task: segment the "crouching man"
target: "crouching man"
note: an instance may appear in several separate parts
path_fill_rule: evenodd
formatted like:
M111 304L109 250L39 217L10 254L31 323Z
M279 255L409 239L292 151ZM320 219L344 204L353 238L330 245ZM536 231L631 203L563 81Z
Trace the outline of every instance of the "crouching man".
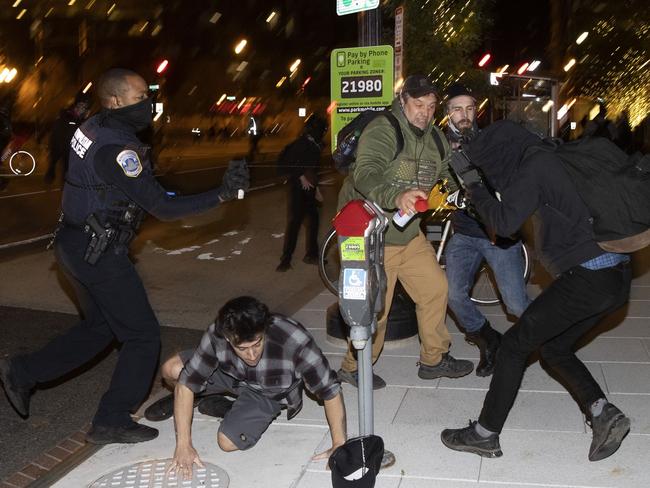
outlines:
M163 378L174 387L173 409L176 433L176 448L170 468L184 478L191 477L194 464L202 466L199 455L192 445L191 428L195 393L226 393L238 397L225 414L218 431L217 440L219 447L226 452L249 449L255 445L282 408L287 408L287 419L294 417L302 407L302 391L304 386L323 403L332 438L332 447L325 452L315 455L313 459L326 459L335 449L346 441L346 415L340 384L324 355L308 332L298 323L286 317L270 313L266 305L251 297L244 296L230 300L221 308L215 321L204 334L198 347L193 354L189 351L180 352L165 362L162 368Z

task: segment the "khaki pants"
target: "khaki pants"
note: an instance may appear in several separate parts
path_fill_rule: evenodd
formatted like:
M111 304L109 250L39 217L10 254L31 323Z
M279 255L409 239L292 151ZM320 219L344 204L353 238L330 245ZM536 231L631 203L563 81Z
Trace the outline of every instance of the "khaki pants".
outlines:
M431 366L439 363L444 353L448 352L451 341L445 322L448 289L446 275L437 262L433 246L420 234L406 246L385 246L384 265L387 278L387 290L384 310L378 320L377 333L373 336L372 363L376 362L383 348L388 314L392 301L397 278L399 279L406 291L415 303L419 335L421 344L420 353L420 363ZM357 370L356 354L349 343L347 353L340 367L346 371L352 372Z

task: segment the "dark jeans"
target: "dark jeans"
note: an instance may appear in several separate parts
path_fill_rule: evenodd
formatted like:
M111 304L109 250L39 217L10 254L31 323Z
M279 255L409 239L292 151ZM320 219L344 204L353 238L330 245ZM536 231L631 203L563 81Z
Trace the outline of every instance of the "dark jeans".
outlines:
M479 419L480 424L493 432L500 432L516 397L530 354L539 349L542 360L547 367L561 379L584 411L592 402L606 396L586 367L574 354L574 345L583 335L598 324L603 317L624 305L629 297L631 278L631 269L629 263L599 270L589 270L579 266L575 266L561 275L536 299L532 302L515 325L504 334L497 358L496 368Z
M290 262L296 247L298 236L303 220L307 217L306 255L312 257L318 257L318 234L319 218L317 202L315 196L315 188L308 190L303 190L299 179L291 177L288 181L287 225L282 256L281 260L284 262Z
M507 248L502 248L494 245L486 238L468 236L456 232L451 238L445 250L446 270L449 289L448 304L467 334L477 333L487 320L470 297L470 292L473 287L476 273L483 260L486 260L491 269L497 284L499 292L509 313L519 318L531 301L527 294L524 276L524 261L522 251L522 243L518 242Z
M111 249L100 258L96 265L92 266L83 261L88 236L79 230L63 228L58 235L55 249L58 263L74 288L83 313L83 319L66 333L53 340L39 351L15 358L18 374L22 374L26 384L41 383L54 380L87 363L104 350L116 339L121 343L119 358L109 388L103 396L93 421L94 425L115 426L125 426L132 422L129 412L143 401L151 383L157 365L160 346L160 327L152 309L142 283L133 265L126 254L115 255Z

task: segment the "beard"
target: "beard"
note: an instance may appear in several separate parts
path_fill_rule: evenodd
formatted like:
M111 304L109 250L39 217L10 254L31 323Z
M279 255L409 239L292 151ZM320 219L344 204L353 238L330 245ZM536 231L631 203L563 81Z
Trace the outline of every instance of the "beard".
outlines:
M471 129L473 124L469 119L465 118L458 121L458 122L454 124L461 132L468 129Z

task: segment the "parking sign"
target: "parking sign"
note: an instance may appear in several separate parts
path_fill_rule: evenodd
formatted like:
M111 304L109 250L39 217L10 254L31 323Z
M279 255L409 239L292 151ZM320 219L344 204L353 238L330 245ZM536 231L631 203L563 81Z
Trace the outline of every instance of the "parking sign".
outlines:
M381 111L391 104L393 97L393 47L388 45L364 47L335 49L331 55L331 90L332 110L331 115L332 151L336 148L338 131L363 111L370 109Z
M360 12L361 11L374 9L379 6L379 0L337 0L337 15L341 16L344 15Z

